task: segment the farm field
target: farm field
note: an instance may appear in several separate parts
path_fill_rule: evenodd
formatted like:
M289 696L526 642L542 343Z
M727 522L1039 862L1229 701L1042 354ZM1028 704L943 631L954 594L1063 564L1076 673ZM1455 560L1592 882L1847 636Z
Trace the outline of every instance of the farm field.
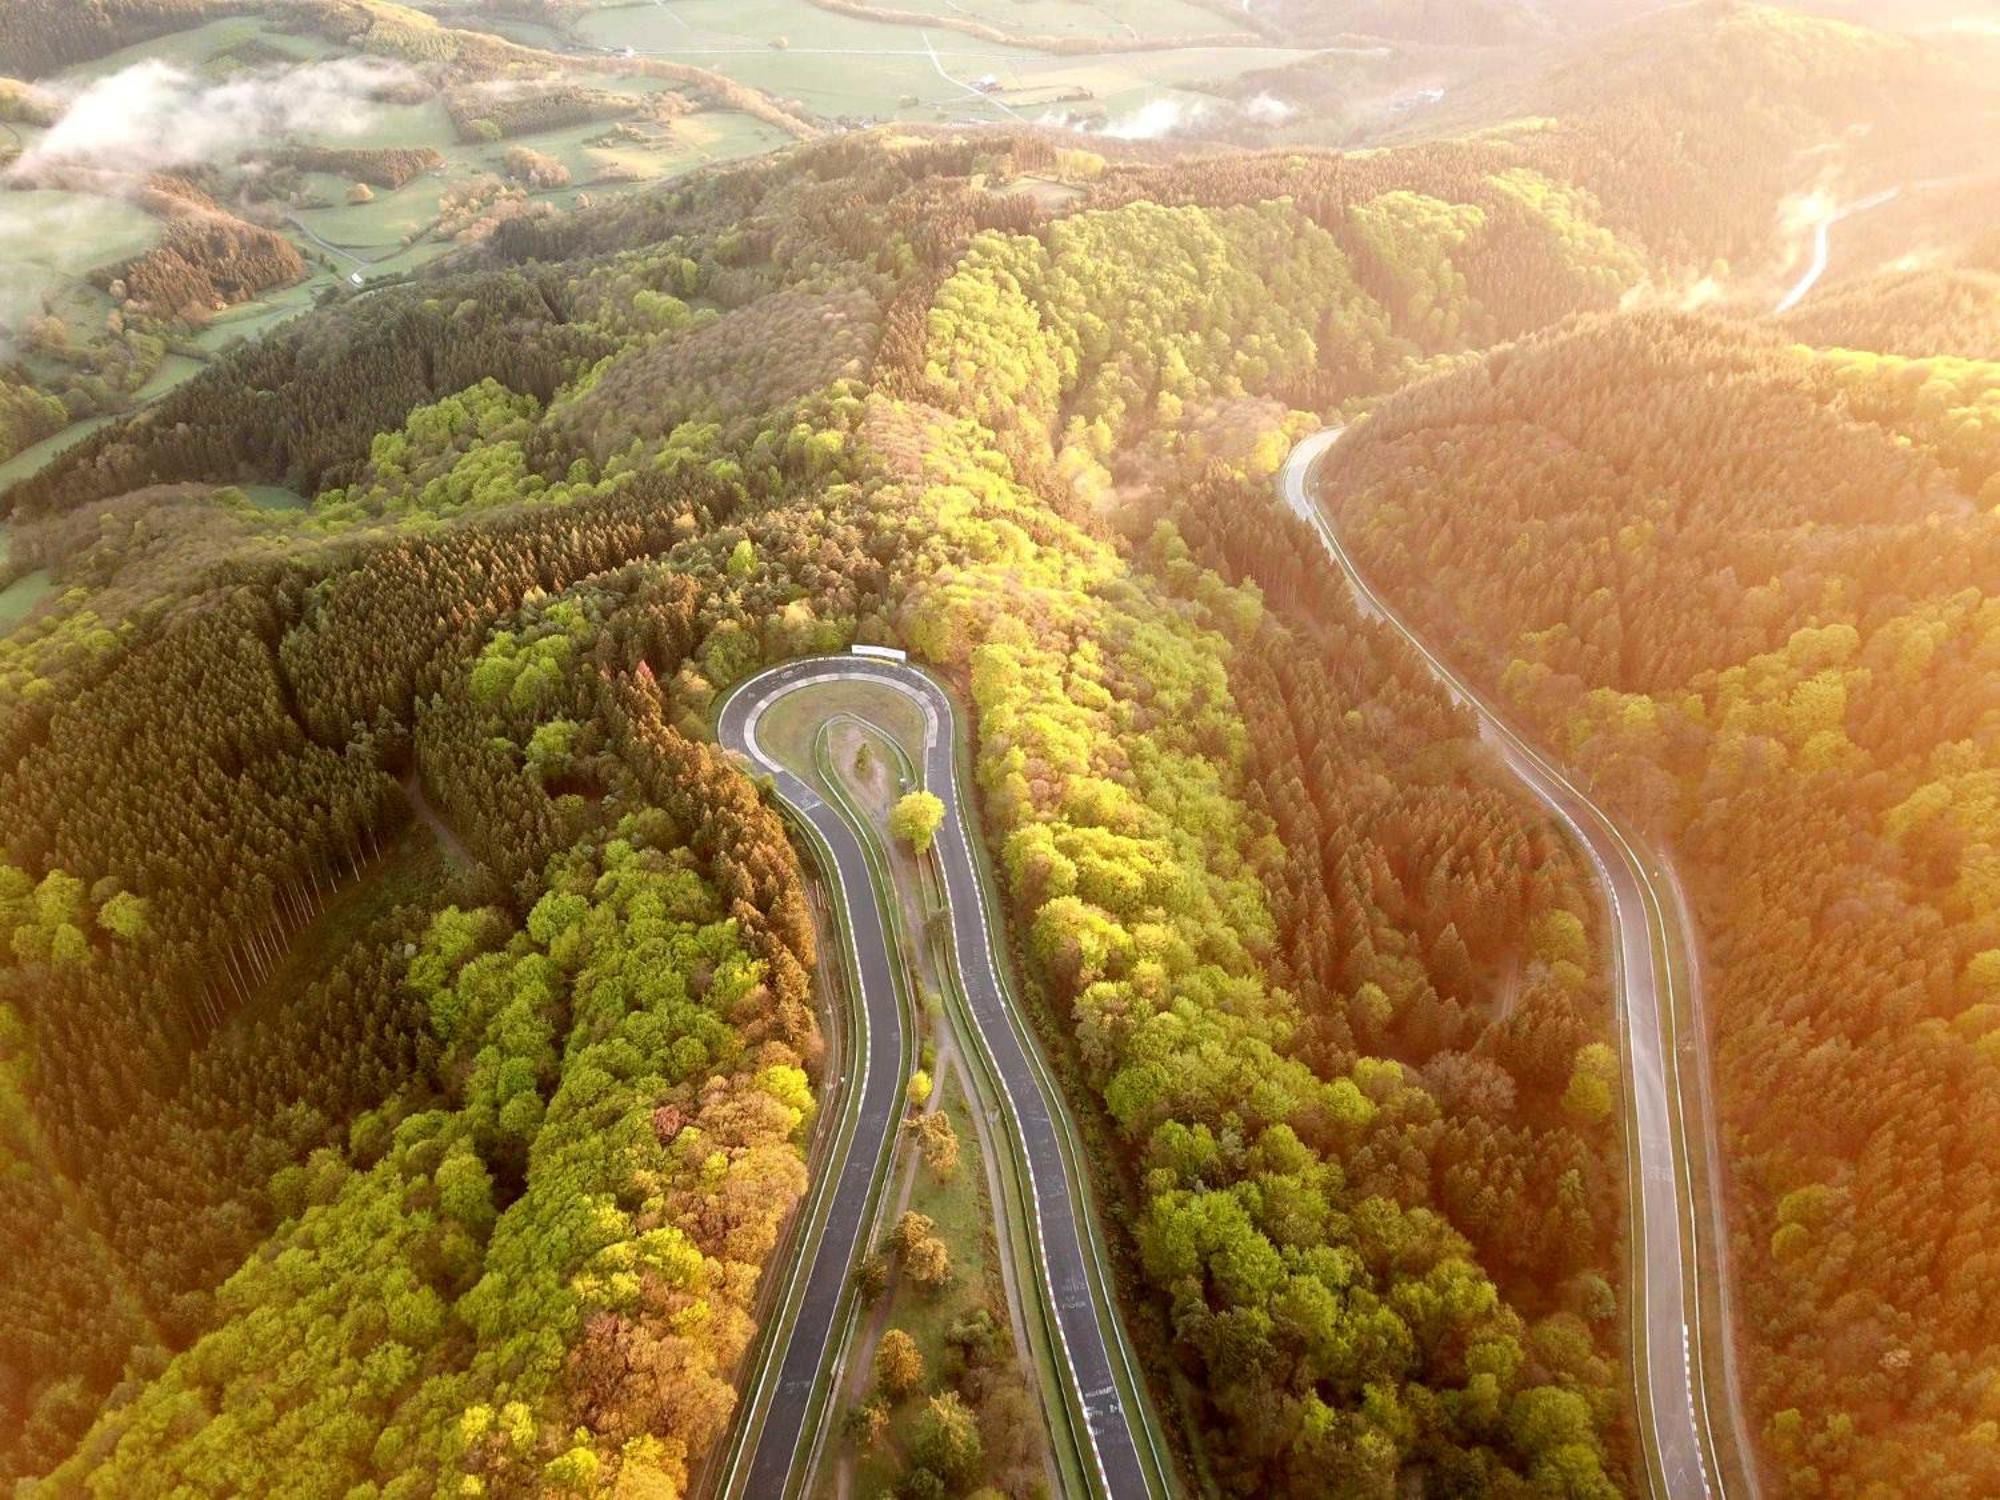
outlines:
M54 580L46 569L36 569L6 582L0 589L0 632L10 630L55 588ZM11 539L6 523L0 521L0 580L8 580Z
M9 630L27 616L34 607L55 588L54 581L47 570L34 570L20 577L0 591L0 631Z
M1282 67L1306 54L1292 49L1265 47L1062 55L988 41L954 30L881 22L821 9L806 0L686 0L673 6L599 7L576 24L577 41L613 52L625 50L697 64L837 119L998 120L1085 102L1118 112L1167 97L1195 97L1191 85L1259 68ZM1224 28L1218 17L1191 5L1142 6L1125 0L1102 8L1048 0L1022 5L948 6L945 0L925 0L912 8L981 21L1016 34L1147 38L1214 33Z
M224 175L208 187L230 211L286 233L307 259L308 278L230 307L183 335L191 353L168 355L129 398L139 405L156 398L201 370L199 354L216 355L305 311L331 285L408 273L454 250L458 241L438 226L450 198L505 176L505 155L519 145L560 161L572 180L565 186L527 190L525 197L556 210L781 146L791 138L766 122L730 110L696 110L619 139L609 119L517 134L499 142L461 140L441 95L414 102L371 101L353 130L326 129L262 143L372 149L430 147L444 160L396 188L380 186L356 196L350 179L328 171L299 172L292 200L239 201L235 160L215 160ZM116 305L89 276L141 255L161 240L163 222L116 195L43 188L0 191L0 334L19 331L26 319L50 311L76 331L98 330ZM214 21L90 60L41 81L50 90L71 95L140 64L161 64L187 77L190 90L223 84L252 70L327 61L342 50L318 36L292 33L255 16ZM92 415L0 465L0 493L108 419ZM642 100L671 87L661 80L591 73L568 81ZM28 152L48 133L34 125L8 125L8 143ZM534 45L563 45L552 35L520 38Z
M291 288L283 289L220 314L191 336L190 342L206 353L217 354L238 340L255 338L312 306L317 288L315 280Z
M66 449L116 418L112 415L101 415L79 421L27 448L0 464L0 497L13 484L34 474Z
M258 52L268 49L300 63L338 56L341 48L315 35L282 30L253 15L220 19L129 46L75 65L50 81L54 84L79 84L106 77L143 62L159 62L197 73L212 69L216 61L253 44Z
M66 294L90 269L141 254L159 240L160 223L133 204L82 193L45 189L8 192L0 198L0 319L9 321L38 310L45 296Z
M895 0L891 8L979 22L1018 35L1098 37L1167 38L1224 34L1233 28L1220 14L1183 0Z

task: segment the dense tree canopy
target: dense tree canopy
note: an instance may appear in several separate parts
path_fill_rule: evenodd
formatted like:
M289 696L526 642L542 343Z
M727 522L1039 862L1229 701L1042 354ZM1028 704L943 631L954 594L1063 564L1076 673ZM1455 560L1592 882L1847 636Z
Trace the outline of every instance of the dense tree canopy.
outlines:
M1369 418L1337 449L1326 491L1365 565L1622 809L1679 851L1700 935L1730 1183L1734 1259L1754 1414L1768 1464L1791 1494L1985 1494L1994 1488L1994 1282L1982 1248L1995 1164L1992 983L2000 976L1991 883L1994 583L1999 574L2000 367L1972 359L1813 348L1717 322L1652 317L1594 324L1407 393Z
M758 1281L799 1192L820 1065L811 909L783 825L709 734L717 695L765 664L858 641L902 645L943 673L974 710L977 812L1003 883L1012 951L1112 1206L1124 1299L1157 1392L1178 1392L1190 1471L1229 1494L1607 1494L1632 1480L1619 1091L1599 899L1576 849L1514 786L1399 639L1361 616L1267 482L1297 436L1430 373L1341 447L1342 520L1377 571L1630 810L1690 852L1716 980L1726 1099L1812 1101L1774 1121L1728 1110L1768 1444L1801 1490L1855 1491L1906 1462L1976 1493L1987 1432L1982 1067L2000 939L1988 926L1982 626L2000 451L1977 309L1928 284L1898 302L1964 336L1951 350L1877 340L1853 308L1826 310L1845 351L1617 307L1747 236L1704 184L1673 233L1609 169L1620 140L1599 114L1587 126L1360 152L1106 161L1035 135L841 137L586 212L504 222L475 254L301 318L87 440L11 491L12 545L60 586L0 648L0 1214L26 1228L0 1272L6 1477L54 1473L88 1493L678 1493L729 1422ZM263 231L185 216L124 288L168 317L294 272ZM467 82L530 52L368 0L314 0L299 21ZM953 1394L915 1419L910 1482L953 1494L999 1455L999 1435ZM165 28L185 6L106 0L48 33L38 67ZM603 114L599 90L568 86L459 95L466 128ZM1851 1451L1914 1369L1932 1413L1872 1468ZM2 376L0 451L69 414ZM921 1286L953 1273L935 1226L904 1221L896 1262ZM423 163L356 151L297 164L390 184ZM948 1116L911 1124L937 1173L957 1160ZM1602 321L1479 359L1480 350L1581 312ZM293 486L310 508L260 512L235 484ZM438 864L417 890L394 884L413 844ZM884 1388L917 1383L885 1338Z

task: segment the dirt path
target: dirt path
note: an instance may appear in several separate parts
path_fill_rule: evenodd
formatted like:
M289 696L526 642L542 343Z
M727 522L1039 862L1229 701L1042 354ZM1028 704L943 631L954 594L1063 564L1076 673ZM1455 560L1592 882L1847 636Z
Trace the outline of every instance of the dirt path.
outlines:
M401 782L402 789L416 815L436 837L451 860L465 868L479 869L482 863L470 850L451 827L442 819L424 791L419 773L414 767Z

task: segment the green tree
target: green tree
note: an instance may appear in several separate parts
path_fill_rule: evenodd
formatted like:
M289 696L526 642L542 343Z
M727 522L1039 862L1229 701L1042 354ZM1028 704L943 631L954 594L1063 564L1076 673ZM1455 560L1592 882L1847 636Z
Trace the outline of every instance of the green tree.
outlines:
M957 1392L949 1390L930 1399L920 1419L912 1448L913 1466L938 1476L949 1493L960 1493L977 1478L983 1465L984 1449L977 1422Z
M884 1333L875 1353L874 1370L879 1387L894 1401L899 1401L919 1388L924 1376L924 1364L920 1350L911 1335L902 1329L892 1328Z
M892 835L909 843L915 853L920 856L928 852L934 837L943 820L945 808L942 800L929 791L917 790L904 795L895 805L890 814L889 825Z

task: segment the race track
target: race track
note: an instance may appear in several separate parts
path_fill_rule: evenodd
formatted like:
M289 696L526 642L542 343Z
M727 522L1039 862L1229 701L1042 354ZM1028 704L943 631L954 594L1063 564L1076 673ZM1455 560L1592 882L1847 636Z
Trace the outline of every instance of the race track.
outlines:
M900 1120L908 1047L896 993L889 929L858 833L815 790L759 747L757 723L772 702L810 683L860 678L882 683L919 703L927 723L922 776L946 809L933 846L946 892L960 988L1003 1093L1008 1121L1028 1170L1039 1287L1054 1317L1067 1398L1082 1414L1088 1462L1100 1494L1123 1500L1164 1494L1172 1481L1117 1315L1085 1194L1063 1149L1062 1105L1015 1008L995 954L987 896L974 855L956 774L954 705L932 678L898 662L851 656L802 659L765 671L735 690L720 714L718 740L772 779L778 796L822 840L845 906L868 1027L861 1055L859 1124L838 1162L823 1231L803 1237L803 1295L778 1299L780 1308L797 1305L767 1337L768 1354L744 1395L745 1423L715 1493L776 1500L804 1486L828 1415L815 1397L840 1358L850 1272L868 1247L874 1184Z
M1348 580L1362 613L1392 627L1407 640L1450 696L1475 714L1482 733L1532 795L1569 829L1599 875L1615 937L1615 980L1624 1035L1625 1089L1637 1182L1632 1205L1633 1269L1644 1349L1636 1400L1648 1451L1656 1465L1653 1487L1674 1500L1718 1496L1724 1490L1714 1444L1734 1440L1737 1430L1712 1423L1698 1350L1703 1346L1700 1279L1713 1273L1695 1254L1698 1213L1676 1044L1675 997L1693 983L1666 913L1655 857L1645 853L1560 770L1522 737L1413 631L1363 576L1312 493L1311 476L1343 431L1333 427L1298 443L1279 477L1283 502L1312 526Z

